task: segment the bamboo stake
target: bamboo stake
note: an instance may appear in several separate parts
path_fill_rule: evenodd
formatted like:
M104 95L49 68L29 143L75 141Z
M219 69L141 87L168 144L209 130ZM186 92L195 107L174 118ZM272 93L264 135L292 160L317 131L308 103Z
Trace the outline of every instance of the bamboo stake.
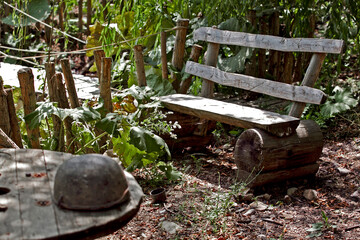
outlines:
M9 119L8 109L7 94L4 88L3 84L3 80L0 76L0 111L1 115L0 120L0 127L4 132L5 134L9 136L11 131L10 118Z
M79 0L78 3L78 12L79 10L78 19L78 24L80 35L81 37L83 25L83 19L82 21L83 15L83 0Z
M59 3L59 29L60 27L61 31L64 31L65 30L64 25L64 18L65 4L64 0L60 0Z
M186 38L187 28L189 24L189 19L179 19L177 22L177 26L178 28L176 32L175 44L172 59L172 65L178 70L176 71L181 71L183 67L184 56L185 52L185 46ZM172 83L172 84L175 90L178 92L180 85L181 81L182 80L177 78L175 74L172 74L172 78L175 80Z
M21 91L24 107L24 112L25 116L33 112L36 108L36 97L34 85L34 76L31 69L29 68L24 68L19 70L17 74L20 84ZM35 148L40 149L40 144L39 140L40 136L39 132L39 128L31 129L27 123L26 126L28 137L30 141L31 148Z
M69 109L70 107L69 103L66 96L66 92L63 80L62 75L61 73L56 73L55 76L56 86L58 93L59 98L58 99L58 103L60 108ZM64 123L66 130L65 135L66 133L66 141L67 151L73 153L74 153L74 144L72 144L74 139L74 136L71 130L72 128L72 120L70 117L66 117L68 118L65 118Z
M107 57L109 58L102 58L101 61L101 68L102 70L100 84L100 97L104 100L104 104L105 110L106 108L108 112L113 112L111 93L111 68L112 58Z
M0 148L18 148L16 149L20 148L7 136L1 128L0 129Z
M23 148L21 133L19 123L19 121L16 114L16 110L13 97L13 90L11 89L5 89L5 90L7 94L7 100L8 110L10 122L11 131L10 133L10 137L16 144L18 146L21 148Z
M308 68L306 72L303 80L300 86L304 86L313 87L318 77L324 60L327 54L323 53L314 53L312 57ZM295 102L292 106L289 113L290 116L296 117L300 118L306 105L306 103Z
M279 51L270 50L269 71L274 77L276 81L277 79L278 81L278 68L280 59L281 59ZM272 29L271 31L271 35L278 36L280 32L279 13L279 12L275 11L271 17L271 25Z
M104 56L105 58L105 54L104 50L94 50L95 63L96 65L98 78L100 83L101 75L101 60Z
M263 78L265 77L266 67L266 50L264 49L258 49L258 76L259 78ZM265 17L264 15L260 20L260 33L263 34L268 34L268 28Z
M86 25L88 34L90 34L91 16L92 17L91 15L92 11L92 0L87 0L87 20Z
M202 49L203 49L202 46L196 44L194 45L193 45L190 56L190 60L196 62L198 62ZM192 82L192 76L190 76L182 82L180 86L179 93L186 94L188 90L189 89Z
M135 46L134 47L134 54L136 66L137 76L138 80L138 84L140 87L148 85L146 83L145 69L144 66L143 54L142 51L143 49L141 45L137 45Z
M107 20L108 10L106 6L107 4L107 0L102 0L103 12L103 14L104 22L108 21Z
M72 74L70 65L69 60L70 59L64 59L60 60L63 72L66 85L69 96L71 107L71 108L75 108L80 107L80 105L76 90L74 79Z
M292 82L292 78L294 62L294 56L292 52L288 52L284 53L284 70L281 79L281 81L286 83L291 84Z
M162 78L168 80L167 60L166 51L166 34L165 32L161 32L161 56L162 74Z

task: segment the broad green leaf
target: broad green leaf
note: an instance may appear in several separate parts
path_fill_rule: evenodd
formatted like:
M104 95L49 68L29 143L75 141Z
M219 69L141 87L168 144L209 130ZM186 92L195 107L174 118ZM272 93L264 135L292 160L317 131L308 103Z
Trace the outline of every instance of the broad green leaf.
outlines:
M330 96L323 106L321 106L321 108L320 112L323 116L327 116L331 117L337 114L348 110L358 105L358 101L354 98L350 90L341 88L342 87L336 86L333 91L334 95Z
M148 76L147 77L147 83L149 87L153 89L157 96L163 96L171 94L176 93L172 85L168 80L164 79L163 80L161 76L158 75L152 74Z
M49 118L56 112L56 108L58 108L53 105L56 103L50 102L41 102L43 103L39 103L37 108L31 113L27 115L24 117L25 121L31 129L33 129L39 127L41 123L41 121L45 119L45 118Z
M51 7L49 4L48 0L30 0L27 4L23 10L24 12L37 19L41 21L45 20L50 14L51 12ZM22 14L18 12L15 12L15 15L10 15L2 19L1 21L5 24L12 26L28 26L37 22L37 21Z
M223 71L236 73L240 73L244 71L246 62L246 60L251 58L253 52L253 48L248 48L242 47L240 51L234 56L226 58L223 58L219 57L218 64L219 69Z

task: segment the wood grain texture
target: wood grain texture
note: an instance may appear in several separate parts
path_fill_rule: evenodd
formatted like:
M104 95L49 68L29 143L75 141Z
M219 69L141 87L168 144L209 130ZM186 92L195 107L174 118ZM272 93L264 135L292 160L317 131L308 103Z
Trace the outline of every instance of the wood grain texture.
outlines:
M218 57L220 45L215 43L208 43L208 46L205 59L205 65L215 67L217 64ZM207 78L203 78L203 79L200 96L204 97L213 98L214 90L214 83L208 79Z
M218 69L214 67L208 66L193 62L189 61L188 60L185 70L187 73L201 77L223 85L230 86L265 94L276 97L293 101L317 104L323 103L326 99L326 94L320 90L305 86L296 86L289 84L282 83L269 80L240 74L230 73L225 72Z
M31 69L29 68L23 68L18 71L18 77L20 85L22 98L23 98L24 110L24 114L27 115L33 112L36 108L36 98L34 84L34 76ZM39 139L40 137L39 128L32 129L26 124L27 133L30 141L31 148L40 148L40 143Z
M8 110L10 122L11 129L9 137L15 142L18 147L23 148L21 132L20 131L19 121L16 112L16 110L13 97L13 93L12 89L5 89L5 90L7 94L7 98Z
M216 43L220 44L235 45L256 48L268 49L287 52L307 52L330 53L338 54L342 52L343 41L341 40L324 39L304 38L286 38L267 35L245 33L241 32L237 32L220 30L209 27L201 27L194 31L194 40L198 40Z
M10 189L9 193L2 196L1 200L5 202L8 209L0 214L0 238L12 240L23 239L85 239L98 237L115 231L123 226L136 214L139 209L143 193L136 181L129 173L125 172L125 175L128 182L130 193L130 201L124 204L100 211L76 211L66 210L58 207L52 200L53 185L57 167L65 161L73 157L72 154L40 150L10 149L0 149L0 164L2 171L2 176L0 179L1 186Z
M75 108L80 107L80 103L78 98L74 80L71 70L69 59L62 59L60 60L64 77L66 86L67 87L67 91L69 95L70 105L71 103L71 108Z
M259 128L278 136L283 136L292 134L298 125L300 120L296 118L271 112L244 106L228 103L206 98L180 94L174 94L172 95L160 97L160 101L165 105L165 107L171 110L199 117L200 118L222 122L235 126L246 128Z
M101 76L100 85L100 97L104 100L104 104L105 110L106 108L108 112L112 112L113 110L111 92L111 70L112 58L102 58L101 63L102 72Z
M94 54L95 62L97 70L97 75L100 82L101 74L101 70L102 72L101 65L101 60L104 56L105 58L105 54L104 50L100 50L102 49L98 50L94 50Z
M312 57L309 65L306 71L303 81L302 80L301 86L309 87L313 87L320 73L321 68L326 55L325 53L314 53ZM289 114L291 116L298 117L300 118L306 105L305 103L294 103L291 108Z
M4 131L0 128L0 148L19 148L13 140L7 135L6 135Z
M8 106L7 95L8 95L5 90L3 84L3 80L0 75L0 111L1 115L0 120L0 129L2 129L6 135L10 136L11 130L10 120L8 110Z

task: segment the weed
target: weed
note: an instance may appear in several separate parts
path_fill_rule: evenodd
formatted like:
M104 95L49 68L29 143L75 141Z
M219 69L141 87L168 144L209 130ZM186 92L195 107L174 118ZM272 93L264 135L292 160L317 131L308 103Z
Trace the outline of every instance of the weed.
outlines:
M334 231L337 227L337 225L331 225L329 221L328 217L324 211L321 211L322 220L323 221L312 224L312 227L306 230L306 231L311 233L308 236L307 234L307 238L318 237L322 235L324 231Z

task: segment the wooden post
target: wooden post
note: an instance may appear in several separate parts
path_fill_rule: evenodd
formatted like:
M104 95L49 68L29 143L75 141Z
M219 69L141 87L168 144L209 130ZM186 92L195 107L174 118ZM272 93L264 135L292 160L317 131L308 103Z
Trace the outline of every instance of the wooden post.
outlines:
M280 55L279 51L271 50L270 49L269 66L269 72L274 76L275 80L278 80L278 70L279 62L281 58L278 56ZM271 26L272 28L270 33L272 34L270 35L278 36L280 32L279 13L278 11L277 11L273 13L271 17Z
M107 4L107 0L102 0L101 3L102 1L103 10L103 14L104 22L108 21L107 20L108 10L106 6Z
M177 28L176 33L175 44L173 53L172 58L172 64L177 71L181 71L183 67L185 48L186 36L187 32L187 28L189 24L189 19L179 19L177 22ZM172 77L174 80L172 84L175 90L178 92L180 86L181 80L182 79L177 79L176 75L172 73Z
M148 85L146 83L145 69L144 66L143 54L142 51L143 49L141 45L137 45L135 46L134 47L134 55L135 59L136 67L137 74L138 84L140 87Z
M86 25L88 34L90 34L91 16L92 18L92 0L87 0L87 20Z
M292 83L293 68L294 64L294 56L292 52L286 52L284 55L284 70L281 79L282 82L290 84Z
M194 45L193 45L190 56L190 60L196 62L198 62L201 52L203 48L202 46L196 44ZM190 76L182 82L180 86L179 93L186 94L192 82L192 76Z
M19 148L4 132L0 127L0 148L17 148L17 149Z
M64 0L60 0L59 3L59 27L63 32L65 28L64 27L64 16L65 6L65 2Z
M21 133L19 125L19 121L16 114L16 111L14 102L12 89L5 89L5 90L7 94L7 100L8 110L10 122L11 131L9 137L15 142L18 147L23 148Z
M161 32L161 56L162 74L162 78L168 80L168 73L167 64L166 47L166 34L165 32Z
M249 63L248 61L246 64L245 70L245 74L251 76L256 76L256 57L257 49L253 49L253 52ZM254 28L256 28L256 11L254 10L250 10L248 13L247 18L253 27Z
M318 77L324 60L326 56L326 53L314 53L312 57L310 62L309 67L308 67L303 80L300 86L304 86L313 87ZM294 102L290 110L289 115L291 116L300 118L306 105L306 103Z
M62 68L67 89L69 96L71 107L71 108L75 108L80 107L80 105L76 90L74 79L72 74L70 65L69 60L70 59L64 59L60 60Z
M312 120L301 121L295 133L287 137L277 137L265 131L258 129L248 129L242 133L236 143L234 155L235 160L238 170L240 180L249 180L259 174L252 183L252 186L265 184L271 182L284 180L295 177L303 176L316 173L319 165L315 163L319 158L321 154L323 145L323 139L320 127Z
M25 116L33 112L36 108L36 97L34 85L34 76L31 69L29 68L24 68L19 70L17 74L20 84L21 91L24 107L24 114ZM26 126L28 137L30 141L31 148L36 148L40 149L40 142L39 140L40 136L39 132L39 128L31 129L26 123Z
M83 15L83 0L79 0L78 3L78 12L79 10L78 19L78 24L80 35L81 37L83 25L83 19L82 21Z
M11 129L10 120L8 112L8 107L7 94L4 88L3 84L3 80L0 76L0 111L1 115L0 120L0 129L2 129L6 135L10 136Z
M104 56L105 58L105 54L104 50L94 50L94 54L95 62L97 70L97 75L100 83L101 75L101 60Z
M208 45L207 53L206 54L205 65L207 65L216 67L217 63L218 56L220 45L220 44L213 43L209 42ZM214 82L204 79L203 80L201 92L201 96L204 97L213 98L214 84Z
M258 49L258 76L259 78L263 78L265 77L266 67L266 50L264 49ZM266 16L262 16L260 19L260 34L268 34L268 27L267 25Z
M106 108L108 112L113 112L111 93L111 87L110 89L111 83L111 70L112 58L108 57L106 58L102 58L101 61L101 67L102 71L100 83L100 97L104 100L104 104L105 110Z
M60 108L68 109L70 108L69 103L66 96L66 92L63 80L62 75L61 73L56 73L55 75L56 87L58 94L58 104ZM68 118L65 118L64 123L66 130L65 135L66 133L66 141L67 151L73 153L74 151L74 143L72 143L74 139L74 137L72 131L71 132L72 126L72 120L70 117L66 117Z

